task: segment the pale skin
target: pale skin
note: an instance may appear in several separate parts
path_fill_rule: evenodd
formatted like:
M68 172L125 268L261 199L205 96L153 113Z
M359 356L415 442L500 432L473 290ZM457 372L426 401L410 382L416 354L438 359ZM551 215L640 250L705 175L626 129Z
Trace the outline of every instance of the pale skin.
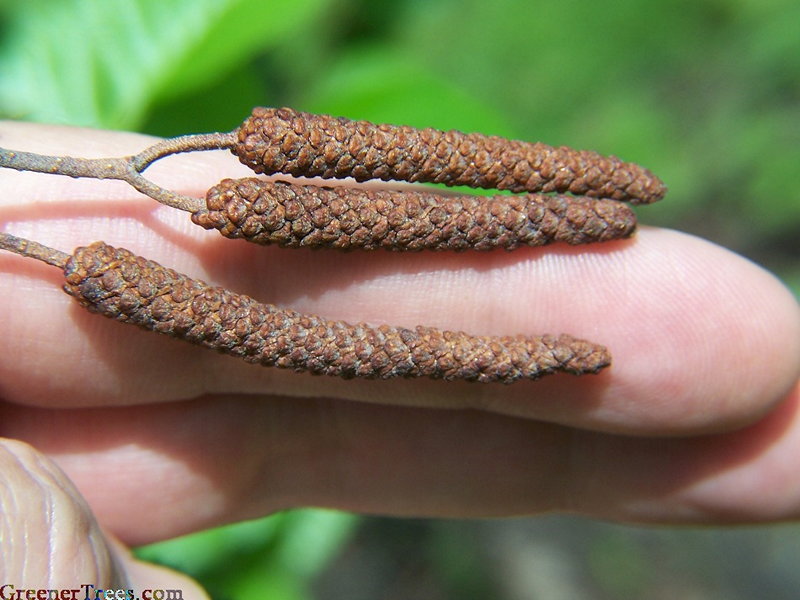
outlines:
M554 247L482 254L413 254L280 250L231 241L192 225L186 213L160 205L120 182L96 181L0 170L0 221L5 230L65 251L101 239L189 274L269 302L333 318L408 326L423 324L480 334L569 333L608 345L615 363L599 376L558 376L506 386L421 381L341 381L257 367L86 313L61 291L59 270L9 253L0 254L3 352L0 356L0 469L5 483L0 490L0 580L36 587L65 586L79 578L107 585L182 587L185 597L205 597L197 586L178 575L133 562L121 544L141 544L294 506L325 506L366 513L444 517L503 516L565 511L630 522L687 523L747 523L797 519L800 507L800 307L775 277L732 252L686 234L642 227L633 240L576 248ZM20 150L91 157L118 156L138 151L153 141L145 136L1 122L0 145ZM225 151L168 157L146 173L162 186L196 197L224 177L252 174ZM52 527L52 515L68 525Z

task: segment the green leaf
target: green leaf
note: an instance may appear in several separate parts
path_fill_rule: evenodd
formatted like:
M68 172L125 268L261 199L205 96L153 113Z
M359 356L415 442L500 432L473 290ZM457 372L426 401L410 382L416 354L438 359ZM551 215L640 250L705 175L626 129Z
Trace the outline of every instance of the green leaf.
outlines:
M267 600L313 600L305 582L290 574L285 573L275 568L265 568L257 571L252 571L231 580L221 591L231 600L249 600L255 598L259 598Z
M316 14L327 0L29 0L7 8L6 33L0 47L0 115L20 119L103 127L135 129L142 121L152 103L160 99L169 99L210 84L261 50L278 42Z
M249 65L243 65L222 77L212 85L164 102L159 102L153 106L144 122L140 125L139 130L145 133L165 137L169 137L191 133L218 131L229 131L238 126L251 111L253 106L265 104L265 87L258 75Z
M196 579L213 593L224 591L226 597L236 600L254 597L269 597L278 600L307 600L306 588L310 580L329 564L341 547L351 537L359 518L344 512L315 509L297 509L250 521L232 524L139 548L134 552L139 559L158 563L184 572ZM260 588L263 593L254 595L252 591Z
M137 548L134 553L141 560L155 562L185 571L199 578L203 573L216 570L221 561L233 561L244 553L259 552L273 543L280 531L286 518L286 513L279 513L265 518L242 522L203 531Z
M226 71L252 54L254 50L262 49L293 35L297 36L296 41L302 44L303 26L326 4L326 0L225 0L225 10L215 12L212 24L205 20L199 24L199 36L195 41L191 53L170 79L169 86L163 90L162 97L174 97L177 92L198 87L212 82L215 73ZM184 0L185 7L192 12L198 4L197 0ZM205 0L205 4L220 4L219 0Z
M354 515L337 511L317 509L305 509L288 512L284 524L285 534L275 549L276 561L283 571L294 574L303 579L308 579L314 576L330 562L340 548L351 536L359 519Z
M510 124L488 105L479 101L470 93L425 69L421 63L410 61L401 53L381 46L363 46L345 54L308 88L307 100L300 103L305 110L374 121L444 129L456 129L513 136Z

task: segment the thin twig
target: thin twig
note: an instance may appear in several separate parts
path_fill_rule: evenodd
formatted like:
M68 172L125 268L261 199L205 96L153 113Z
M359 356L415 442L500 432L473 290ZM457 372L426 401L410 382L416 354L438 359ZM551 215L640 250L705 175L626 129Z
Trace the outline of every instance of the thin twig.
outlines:
M114 179L126 182L137 190L162 204L188 212L194 212L205 207L204 200L176 193L161 187L140 174L154 162L169 155L185 152L230 148L236 140L234 133L213 133L182 136L161 141L135 155L117 158L90 159L65 156L49 156L0 148L0 168L9 168L17 170L69 176L75 178Z
M68 254L28 239L18 237L8 233L0 232L0 249L7 250L23 256L33 258L49 264L63 269L70 257Z
M178 194L160 186L142 176L143 175L131 168L123 180L142 193L164 205L184 211L193 213L206 207L204 199Z
M110 179L126 180L130 168L128 158L109 158L95 159L79 158L68 156L54 156L10 150L0 147L0 166L17 170L62 175L77 178Z
M236 142L237 138L234 132L229 133L216 133L187 135L166 139L155 144L127 159L136 172L141 173L154 162L166 156L187 152L223 149L231 148Z

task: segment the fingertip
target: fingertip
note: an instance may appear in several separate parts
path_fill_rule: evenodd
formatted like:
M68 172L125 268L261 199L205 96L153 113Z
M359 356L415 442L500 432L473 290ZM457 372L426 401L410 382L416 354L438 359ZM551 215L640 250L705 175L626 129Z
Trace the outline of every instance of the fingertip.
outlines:
M597 376L543 381L490 394L486 404L495 411L611 433L670 436L701 434L738 429L759 419L779 404L797 380L800 369L800 311L796 300L779 279L755 263L706 240L676 231L642 227L635 239L603 245L599 252L564 250L542 253L510 270L524 275L510 282L517 295L503 300L508 303L507 313L519 319L524 313L513 306L536 306L528 312L531 330L567 331L606 345L612 356L612 365Z
M752 422L773 408L796 383L800 369L800 311L796 299L779 279L751 261L715 244L680 232L665 230L646 230L637 241L637 258L626 262L629 285L636 289L637 301L619 322L621 334L613 345L620 387L615 389L643 427L650 416L653 426L666 432L713 431L737 428Z

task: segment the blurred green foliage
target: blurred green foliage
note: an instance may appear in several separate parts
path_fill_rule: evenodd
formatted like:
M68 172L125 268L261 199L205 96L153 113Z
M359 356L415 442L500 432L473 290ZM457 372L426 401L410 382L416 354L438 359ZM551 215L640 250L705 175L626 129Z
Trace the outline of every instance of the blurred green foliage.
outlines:
M354 516L338 512L306 509L292 511L253 521L235 524L152 545L138 550L137 555L140 559L156 562L191 574L202 583L216 600L238 600L253 598L273 598L277 600L311 600L309 582L329 561L343 543L347 541L356 521Z
M645 222L696 232L753 258L779 274L800 294L800 194L795 179L800 159L800 4L795 0L621 0L612 4L579 0L398 0L391 2L359 0L0 0L0 117L142 131L160 135L233 129L254 105L290 105L300 109L396 123L485 132L598 150L646 165L668 182L670 193L665 201L641 212ZM251 590L272 589L276 598L308 598L306 583L352 528L352 518L304 510L144 550L142 555L178 564L230 598L248 598ZM234 576L223 574L234 560L240 566Z

